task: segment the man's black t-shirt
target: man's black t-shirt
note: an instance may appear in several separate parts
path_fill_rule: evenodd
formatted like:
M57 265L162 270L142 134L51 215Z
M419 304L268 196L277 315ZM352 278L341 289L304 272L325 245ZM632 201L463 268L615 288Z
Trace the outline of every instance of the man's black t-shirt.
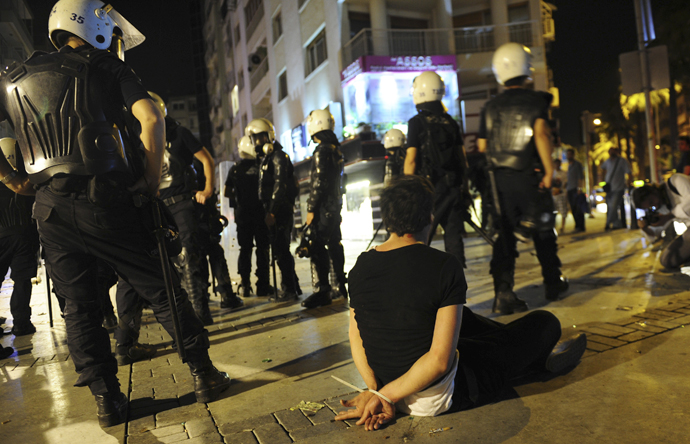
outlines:
M204 145L192 134L190 130L183 126L178 124L170 118L166 116L166 126L175 125L174 129L170 130L166 130L167 148L167 155L186 168L192 165L194 160L194 154L200 151ZM173 185L169 187L160 190L160 198L163 199L189 192L190 191L183 180L174 180ZM164 165L164 171L166 166Z
M372 250L361 254L349 275L350 306L355 310L355 316L369 365L383 386L405 374L419 358L430 350L438 310L444 306L465 304L467 286L462 268L454 256L421 244L417 244L384 252Z

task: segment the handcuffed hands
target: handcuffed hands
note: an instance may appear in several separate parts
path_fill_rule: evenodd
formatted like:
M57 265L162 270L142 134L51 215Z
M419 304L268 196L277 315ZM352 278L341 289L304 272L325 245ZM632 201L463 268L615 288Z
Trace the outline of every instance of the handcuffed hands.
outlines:
M383 400L371 392L363 392L353 399L346 401L341 399L341 404L346 407L355 407L355 409L346 410L336 415L335 420L341 420L359 418L356 424L365 426L365 430L370 431L379 429L383 425L394 419L396 412L395 406Z

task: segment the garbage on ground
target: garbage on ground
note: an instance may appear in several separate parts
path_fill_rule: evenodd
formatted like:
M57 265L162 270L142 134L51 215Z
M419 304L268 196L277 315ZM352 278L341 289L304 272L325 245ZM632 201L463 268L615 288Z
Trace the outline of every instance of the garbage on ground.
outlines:
M642 327L646 327L647 326L647 322L645 321L638 321L640 322L636 322L636 324L642 326Z
M631 311L632 309L632 307L630 306L619 306L615 309L617 310L624 311Z
M272 362L272 359L270 358L266 358L261 361L263 362Z
M444 428L431 429L429 432L430 435L433 434L439 433L450 430L453 428L451 427L442 427Z
M315 402L305 402L303 399L299 404L295 406L288 409L292 411L299 409L303 412L309 416L313 415L320 410L326 405Z

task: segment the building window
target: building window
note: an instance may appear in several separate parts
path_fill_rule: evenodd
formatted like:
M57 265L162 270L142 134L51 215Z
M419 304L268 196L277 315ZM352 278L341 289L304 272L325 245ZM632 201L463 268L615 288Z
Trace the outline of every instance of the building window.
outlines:
M523 3L515 4L508 6L508 19L509 23L524 22L530 20L529 7L528 2Z
M241 38L240 29L239 25L236 25L234 31L234 41L236 47L240 42Z
M278 82L278 102L282 101L283 99L287 97L288 93L287 75L286 71L284 71L279 75Z
M307 46L306 49L306 73L307 75L311 73L327 59L326 36L324 28Z
M250 23L256 14L261 8L263 5L262 0L250 0L247 4L244 9L245 15L246 24Z
M172 107L172 109L176 111L183 110L185 109L185 105L184 102L173 102Z
M278 13L273 19L273 43L275 44L277 40L281 37L283 33L281 13Z

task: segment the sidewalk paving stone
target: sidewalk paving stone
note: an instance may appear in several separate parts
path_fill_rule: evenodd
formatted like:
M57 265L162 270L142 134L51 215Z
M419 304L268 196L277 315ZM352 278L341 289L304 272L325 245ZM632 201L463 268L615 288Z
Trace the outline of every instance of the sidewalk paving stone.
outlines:
M592 342L588 341L587 345L587 349L588 349L596 351L603 351L611 349L612 347L608 345L602 344L596 342Z
M151 415L140 418L131 420L128 423L127 429L128 435L132 435L152 430L156 428L154 415Z
M348 428L346 424L341 421L328 421L314 426L302 429L291 431L290 435L294 441L298 441L307 439L316 436L321 435L338 430L343 430Z
M292 441L285 430L280 424L275 423L273 424L269 424L263 425L255 429L254 432L260 444L291 444Z
M185 423L188 420L198 418L204 418L210 415L204 404L194 404L181 407L175 409L161 412L156 415L156 422L158 427L162 427L168 425Z
M299 429L311 426L312 424L299 409L292 410L284 410L274 413L275 416L278 421L288 432Z
M654 336L654 333L647 332L641 331L621 336L619 339L624 340L629 342L633 342L641 340L651 336ZM589 349L589 345L588 343L588 347Z
M649 324L643 320L638 320L627 325L627 327L640 331L643 331L651 333L660 333L668 330L667 329L659 327Z
M216 443L223 442L223 438L217 433L210 433L191 438L183 442L183 444L199 444Z
M218 427L220 433L224 436L235 434L245 431L250 431L262 426L269 424L276 424L276 418L272 415L263 415L261 416L247 419L241 421L223 424Z
M151 431L152 434L157 437L164 437L170 435L177 434L186 432L183 425L179 424L167 426L160 426L154 430Z
M241 432L225 436L224 441L227 444L259 444L255 436L252 432L246 431L248 432Z
M627 344L627 342L612 338L598 335L587 335L588 342L593 341L602 344L608 345L612 347L618 347Z
M309 421L316 425L321 423L328 422L332 421L335 415L328 407L324 407L313 414L305 413L305 414Z
M214 421L212 417L211 416L204 418L194 418L189 420L185 422L184 426L190 438L194 438L201 435L216 433L214 434L219 435L218 430Z

